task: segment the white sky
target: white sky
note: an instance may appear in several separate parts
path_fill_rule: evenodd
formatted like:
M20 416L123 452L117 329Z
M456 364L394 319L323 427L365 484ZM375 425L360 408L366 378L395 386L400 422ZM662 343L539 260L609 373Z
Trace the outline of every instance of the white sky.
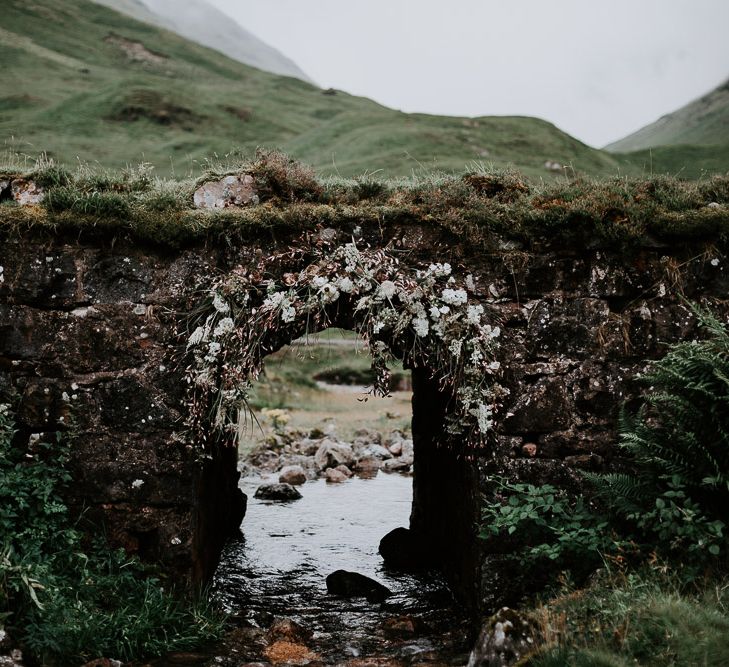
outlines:
M370 98L391 107L406 111L465 116L527 114L544 118L589 144L599 146L620 138L710 90L729 77L729 0L357 0L208 0L259 37L286 54L323 87L333 87Z

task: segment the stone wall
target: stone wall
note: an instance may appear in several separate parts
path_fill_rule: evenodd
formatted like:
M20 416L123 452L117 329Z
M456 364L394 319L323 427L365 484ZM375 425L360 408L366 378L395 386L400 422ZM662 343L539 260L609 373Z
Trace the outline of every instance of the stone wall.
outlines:
M73 431L72 485L69 500L91 520L104 525L111 540L144 557L163 559L177 575L201 583L212 573L223 539L240 524L245 502L237 490L234 449L222 447L217 458L202 463L185 437L184 366L177 334L197 300L195 289L213 274L238 264L259 265L285 242L298 245L347 242L352 231L321 230L297 239L262 240L239 248L203 243L182 250L45 235L4 239L0 253L0 400L17 406L17 447L26 447L63 427ZM398 250L404 271L435 261L450 261L458 273L474 275L479 299L501 323L503 385L511 391L497 417L497 438L493 451L470 453L445 448L442 429L432 421L434 400L444 410L443 397L428 398L427 378L415 381L416 470L413 527L428 526L433 549L442 549L444 561L463 598L490 608L517 595L504 577L494 579L494 563L510 565L507 553L478 553L474 522L478 516L479 490L492 474L537 481L568 481L578 468L603 469L615 460L615 426L618 407L637 393L634 377L670 343L696 334L695 322L677 295L709 299L726 314L729 279L724 260L707 242L678 247L646 247L623 252L601 248L525 248L506 245L496 253L478 252L437 227L394 225L364 231L363 243ZM273 276L298 268L279 258L269 269Z

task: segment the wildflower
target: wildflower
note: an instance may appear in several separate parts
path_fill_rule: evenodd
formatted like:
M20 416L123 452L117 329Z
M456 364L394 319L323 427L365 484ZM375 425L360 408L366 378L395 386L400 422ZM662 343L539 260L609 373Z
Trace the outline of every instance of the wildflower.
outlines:
M439 319L441 314L440 310L437 306L433 305L435 306L431 306L429 310L430 316L433 320L437 320Z
M465 281L465 285L467 289L467 290L472 292L475 291L476 287L474 279L472 274L468 274L466 277Z
M354 283L350 278L345 276L339 279L337 283L339 290L343 293L351 293L354 288Z
M463 340L457 339L451 342L449 346L449 350L453 356L457 358L460 357L461 352L463 343Z
M424 337L428 335L429 329L429 324L428 320L423 317L416 317L412 319L413 327L416 333L420 337Z
M280 306L287 295L283 292L273 292L265 299L263 305L268 307L274 309Z
M450 263L437 263L429 265L429 273L437 278L441 277L445 277L450 275L452 270Z
M323 303L326 304L332 303L339 298L339 291L335 285L327 282L327 283L323 285L320 291Z
M231 332L235 327L233 319L229 317L227 317L220 320L213 333L214 337L219 337L227 334Z
M132 488L137 489L141 487L144 483L144 480L140 479L134 479L136 480L132 481L131 486Z
M391 299L393 298L397 290L395 283L389 280L386 280L381 283L377 291L376 296L377 300Z
M378 320L373 323L373 332L374 334L378 334L385 326L385 322Z
M213 299L213 306L217 312L222 314L230 312L230 307L226 301L216 292Z
M328 278L321 276L315 276L312 282L314 286L320 289L327 285L329 281Z
M358 311L364 309L368 307L371 301L369 297L361 297L358 302L355 308L355 311Z
M481 316L484 312L484 309L482 305L478 304L479 305L472 305L468 306L467 311L467 319L469 323L476 325L480 324L480 320Z
M282 309L281 314L281 318L284 323L289 323L294 320L296 315L296 311L294 307L289 305Z
M209 363L214 363L221 349L220 343L213 341L208 344L208 348L207 353L204 359Z
M500 368L500 362L498 361L493 361L489 363L487 367L488 369L489 370L494 372L499 370Z
M483 403L479 403L478 406L470 411L471 414L476 417L479 429L483 435L491 429L493 424L492 419L492 411L491 407Z
M485 325L482 331L487 337L491 339L495 339L499 337L501 332L500 327L491 327L491 325Z
M442 291L441 298L445 303L452 305L459 305L467 303L467 294L465 290L461 289L453 289L447 288Z

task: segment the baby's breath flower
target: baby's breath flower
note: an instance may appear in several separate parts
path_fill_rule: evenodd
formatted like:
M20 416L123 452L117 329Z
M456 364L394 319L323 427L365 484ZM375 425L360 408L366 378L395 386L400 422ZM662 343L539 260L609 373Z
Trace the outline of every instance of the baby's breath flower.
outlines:
M424 337L428 335L429 329L429 323L427 319L423 317L416 317L412 319L413 327L416 333L420 337Z
M442 291L441 298L445 303L455 306L465 304L467 301L467 294L465 290L461 289L453 289L447 288Z

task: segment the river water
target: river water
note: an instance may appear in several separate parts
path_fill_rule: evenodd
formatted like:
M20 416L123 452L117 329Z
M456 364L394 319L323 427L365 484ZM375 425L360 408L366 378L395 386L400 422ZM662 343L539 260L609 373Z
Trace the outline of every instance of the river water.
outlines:
M236 656L240 665L249 662L273 663L265 632L275 619L290 618L309 632L305 646L311 653L296 664L401 665L427 664L462 665L468 660L468 625L438 572L408 574L386 569L377 551L380 538L395 527L408 525L412 493L412 477L380 473L369 479L355 477L341 484L330 484L323 480L310 481L300 487L303 498L290 502L276 502L254 499L255 488L262 483L261 477L245 478L240 484L250 501L240 537L226 546L214 583L214 594L234 617L241 630L226 641L226 650ZM363 598L347 599L327 594L325 576L338 569L358 572L381 582L394 593L383 604L369 603Z

